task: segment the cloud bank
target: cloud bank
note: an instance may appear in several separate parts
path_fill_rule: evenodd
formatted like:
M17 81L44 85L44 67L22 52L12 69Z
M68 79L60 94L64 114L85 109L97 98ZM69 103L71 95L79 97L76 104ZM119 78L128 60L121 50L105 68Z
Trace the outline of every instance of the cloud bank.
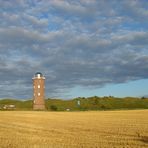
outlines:
M35 72L40 71L46 76L46 96L51 97L63 97L69 92L70 88L73 88L77 86L88 87L102 87L109 84L127 83L126 82L148 78L148 27L148 4L146 0L126 0L122 1L114 0L111 1L107 0L78 0L74 1L66 0L47 0L43 1L37 0L28 1L24 0L4 1L0 0L1 7L0 20L0 97L28 98L32 97L32 78Z

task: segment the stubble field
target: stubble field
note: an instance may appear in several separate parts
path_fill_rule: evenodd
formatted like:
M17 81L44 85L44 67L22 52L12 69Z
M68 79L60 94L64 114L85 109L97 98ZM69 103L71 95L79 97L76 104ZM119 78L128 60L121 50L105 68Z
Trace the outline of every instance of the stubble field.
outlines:
M0 111L0 148L144 148L148 147L148 110L134 110L132 111L101 111L79 112L52 112L30 111Z

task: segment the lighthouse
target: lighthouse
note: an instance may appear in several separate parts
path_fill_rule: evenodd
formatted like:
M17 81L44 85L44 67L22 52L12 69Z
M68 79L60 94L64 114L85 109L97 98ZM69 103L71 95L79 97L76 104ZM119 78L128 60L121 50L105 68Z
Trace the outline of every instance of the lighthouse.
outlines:
M33 109L36 110L44 110L45 108L45 78L41 72L37 72L37 74L36 72L33 78L32 77L33 83Z

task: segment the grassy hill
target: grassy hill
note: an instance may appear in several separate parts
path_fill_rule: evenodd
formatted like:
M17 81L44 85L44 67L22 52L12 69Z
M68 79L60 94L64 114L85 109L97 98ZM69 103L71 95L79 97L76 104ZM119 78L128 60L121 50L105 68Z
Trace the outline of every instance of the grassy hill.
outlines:
M93 97L85 98L83 97L75 98L71 100L52 99L48 98L45 102L46 102L46 108L47 110L58 111L66 111L64 110L78 111L97 110L106 110L125 109L148 109L148 98L135 98L131 97L123 98L107 97L99 97L95 96ZM1 110L3 110L3 106L7 105L11 105L12 104L16 106L15 110L32 110L32 100L24 100L26 101L11 99L1 99L0 102L0 106ZM80 104L77 103L79 102Z

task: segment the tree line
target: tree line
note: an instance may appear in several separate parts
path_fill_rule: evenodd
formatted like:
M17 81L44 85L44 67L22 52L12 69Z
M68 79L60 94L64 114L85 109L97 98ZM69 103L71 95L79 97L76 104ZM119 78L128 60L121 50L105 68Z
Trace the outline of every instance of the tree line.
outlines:
M128 97L124 98L118 98L111 96L97 97L99 96L94 96L92 97L79 97L72 99L69 100L55 99L48 98L45 100L46 110L53 111L80 111L99 110L107 110L132 109L148 109L148 98L143 97L141 98ZM7 105L13 105L15 106L14 110L32 110L33 103L32 99L26 100L25 101L12 99L1 99L0 102L0 110L4 110L3 107ZM11 109L10 107L9 109Z

